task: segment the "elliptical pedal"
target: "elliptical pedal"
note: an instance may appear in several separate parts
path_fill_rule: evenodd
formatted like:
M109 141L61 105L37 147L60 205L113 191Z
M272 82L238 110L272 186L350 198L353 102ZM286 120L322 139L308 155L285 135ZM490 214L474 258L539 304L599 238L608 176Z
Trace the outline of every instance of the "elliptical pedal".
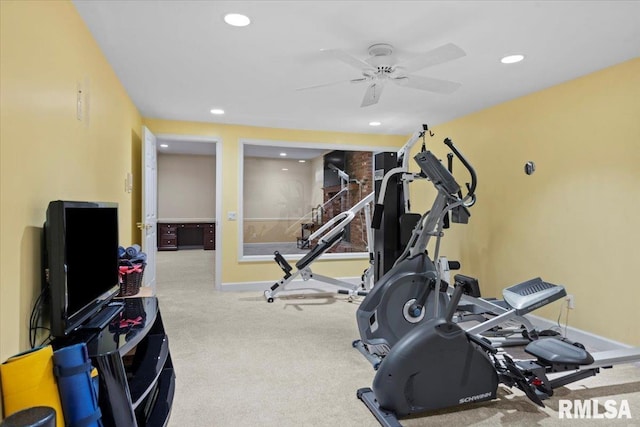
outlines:
M564 286L544 282L540 277L538 277L507 288L503 290L503 297L506 303L514 309L517 315L522 315L530 312L540 307L567 296Z

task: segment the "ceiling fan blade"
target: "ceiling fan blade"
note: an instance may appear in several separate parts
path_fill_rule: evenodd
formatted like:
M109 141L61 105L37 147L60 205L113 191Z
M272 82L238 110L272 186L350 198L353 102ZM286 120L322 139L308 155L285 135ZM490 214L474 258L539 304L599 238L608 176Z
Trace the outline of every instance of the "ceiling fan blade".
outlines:
M294 89L297 91L300 91L318 88L336 85L349 82L352 80L342 80L340 81L324 83L316 85L298 88Z
M373 82L367 89L363 98L362 102L361 107L369 106L378 103L380 97L384 86L382 82Z
M458 46L452 43L449 43L417 56L397 66L403 69L407 73L414 72L425 68L454 60L466 56L466 53Z
M373 68L370 64L353 56L342 50L338 49L322 49L321 51L326 53L343 62L359 70L372 70Z
M455 92L462 85L456 82L415 75L409 75L404 77L393 79L393 81L402 86L422 90L444 94L449 94Z

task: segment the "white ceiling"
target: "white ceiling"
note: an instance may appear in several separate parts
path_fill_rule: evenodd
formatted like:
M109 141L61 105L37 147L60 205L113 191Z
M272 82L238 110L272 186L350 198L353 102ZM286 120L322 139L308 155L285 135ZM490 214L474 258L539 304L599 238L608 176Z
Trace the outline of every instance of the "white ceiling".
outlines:
M640 56L640 1L149 1L73 1L136 106L144 117L287 128L409 135L423 123L434 125ZM368 57L368 46L377 43L392 43L400 63L447 43L455 43L467 53L463 58L419 71L414 74L460 82L463 86L452 95L442 95L388 84L378 104L361 109L360 105L366 85L346 83L305 91L294 90L301 87L361 77L359 71L321 51L324 47L341 49L363 60ZM253 22L246 28L229 27L222 18L228 12L245 13ZM500 57L514 53L523 53L527 59L515 65L500 64ZM221 107L227 114L213 117L208 110ZM382 121L382 127L369 127L371 120Z
M244 156L247 157L272 158L277 158L289 160L311 160L323 155L333 150L294 147L289 146L285 147L276 147L265 145L256 145L244 144ZM287 156L281 156L281 153L285 153Z
M170 139L159 137L157 139L157 151L161 154L184 154L195 155L216 156L216 147L214 143L202 142L186 140L174 137Z

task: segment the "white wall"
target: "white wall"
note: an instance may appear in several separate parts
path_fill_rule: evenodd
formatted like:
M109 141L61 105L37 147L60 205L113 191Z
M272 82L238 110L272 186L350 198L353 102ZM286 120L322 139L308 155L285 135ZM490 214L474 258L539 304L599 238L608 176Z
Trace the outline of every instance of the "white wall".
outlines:
M174 154L158 154L158 219L215 219L215 197L216 173L215 156Z
M311 166L310 162L300 163L296 160L244 157L244 195L243 204L245 220L258 219L282 219L293 218L297 219L311 212L311 201L312 193Z

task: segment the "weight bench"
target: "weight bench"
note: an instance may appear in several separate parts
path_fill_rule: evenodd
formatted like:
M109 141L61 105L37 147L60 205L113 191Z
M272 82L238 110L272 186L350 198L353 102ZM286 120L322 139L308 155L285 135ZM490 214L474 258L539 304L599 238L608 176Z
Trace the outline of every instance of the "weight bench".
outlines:
M356 213L365 207L366 228L370 228L370 216L368 208L373 200L373 192L347 211L338 214L310 236L309 241L319 237L318 243L301 259L295 265L296 271L292 273L294 269L278 251L274 252L274 259L284 273L284 277L263 292L268 303L273 302L278 293L284 290L296 277L301 277L303 281L315 280L329 284L338 288L337 293L348 295L350 299L354 297L367 295L367 284L371 279L370 268L366 270L362 276L362 283L356 284L314 273L310 269L311 264L336 245L344 238L347 227L354 218ZM370 239L368 245L372 248L372 243Z

